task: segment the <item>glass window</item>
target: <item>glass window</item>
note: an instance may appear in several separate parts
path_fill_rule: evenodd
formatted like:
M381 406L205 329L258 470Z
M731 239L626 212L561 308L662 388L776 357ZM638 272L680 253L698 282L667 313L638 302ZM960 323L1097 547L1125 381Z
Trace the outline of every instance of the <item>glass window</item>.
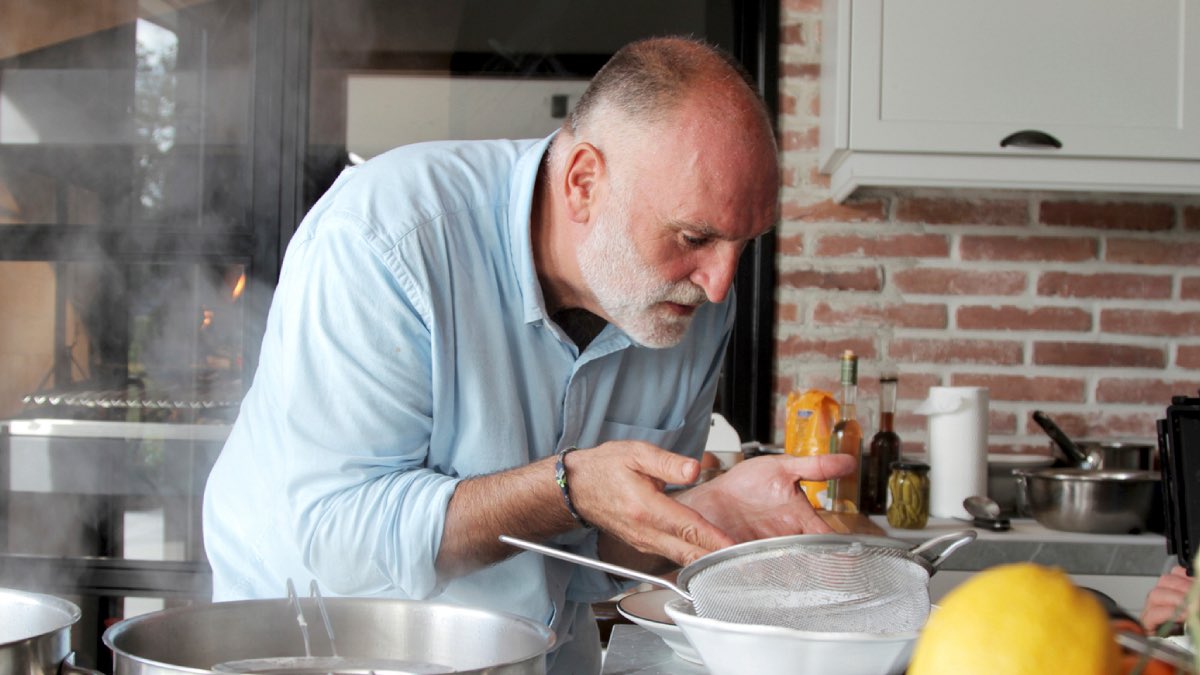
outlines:
M206 395L217 371L226 380L240 382L243 344L240 306L227 298L252 256L250 171L253 106L254 5L241 0L72 4L70 11L46 11L44 3L6 3L0 14L0 156L0 310L22 316L21 329L0 334L0 419L29 411L29 396L103 390L110 399L122 392L190 402ZM55 411L80 416L82 409Z

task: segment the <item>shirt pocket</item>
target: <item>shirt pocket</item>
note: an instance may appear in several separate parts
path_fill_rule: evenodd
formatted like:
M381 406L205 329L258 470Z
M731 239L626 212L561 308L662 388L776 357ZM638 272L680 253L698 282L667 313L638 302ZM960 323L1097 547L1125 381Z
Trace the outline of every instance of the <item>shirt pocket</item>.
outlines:
M681 451L676 446L684 431L685 426L682 421L674 424L667 428L660 428L626 424L606 419L600 426L597 444L607 441L624 440L637 440L647 442L668 450Z

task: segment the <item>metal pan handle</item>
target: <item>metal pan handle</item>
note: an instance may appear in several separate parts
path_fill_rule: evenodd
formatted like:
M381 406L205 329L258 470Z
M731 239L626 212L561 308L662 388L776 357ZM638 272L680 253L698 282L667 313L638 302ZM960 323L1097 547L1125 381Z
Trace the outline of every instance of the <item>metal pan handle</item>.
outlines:
M74 660L75 652L70 652L67 657L60 665L58 671L59 675L104 675L101 671L84 668L74 664Z
M647 583L671 590L692 603L692 597L680 587L660 577L561 550L527 541L506 535L500 535L499 539L504 543L552 557L600 570L619 576Z
M974 530L960 530L935 537L924 542L911 549L910 553L925 558L935 570L951 555L958 549L976 539L978 533ZM936 557L930 557L925 555L927 551L938 549Z

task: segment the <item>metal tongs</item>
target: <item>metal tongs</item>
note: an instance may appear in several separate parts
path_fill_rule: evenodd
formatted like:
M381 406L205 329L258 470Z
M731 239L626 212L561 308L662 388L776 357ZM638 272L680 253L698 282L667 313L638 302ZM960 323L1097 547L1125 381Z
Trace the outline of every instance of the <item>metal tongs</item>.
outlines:
M335 675L346 673L373 675L422 675L428 673L449 672L444 667L394 659L368 658L356 658L339 656L333 627L323 598L314 579L310 584L310 594L319 610L330 645L331 656L312 656L310 632L300 599L296 591L293 581L289 578L287 582L288 605L295 610L295 618L303 639L305 656L254 658L223 662L213 666L212 671L220 673L238 673L244 675L288 674L293 675Z
M1188 651L1168 642L1154 639L1130 630L1118 630L1115 635L1117 643L1123 647L1146 657L1155 659L1165 662L1181 673L1190 674L1197 673L1193 655Z

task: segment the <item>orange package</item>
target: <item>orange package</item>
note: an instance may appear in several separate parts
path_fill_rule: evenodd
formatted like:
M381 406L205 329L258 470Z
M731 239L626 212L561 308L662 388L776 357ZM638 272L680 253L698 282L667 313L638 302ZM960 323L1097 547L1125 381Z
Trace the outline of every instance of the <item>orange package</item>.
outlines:
M785 434L785 452L790 455L809 456L828 454L830 437L839 415L839 404L831 393L820 390L811 389L803 392L794 391L788 395ZM813 507L822 508L822 498L828 487L828 481L799 481Z

